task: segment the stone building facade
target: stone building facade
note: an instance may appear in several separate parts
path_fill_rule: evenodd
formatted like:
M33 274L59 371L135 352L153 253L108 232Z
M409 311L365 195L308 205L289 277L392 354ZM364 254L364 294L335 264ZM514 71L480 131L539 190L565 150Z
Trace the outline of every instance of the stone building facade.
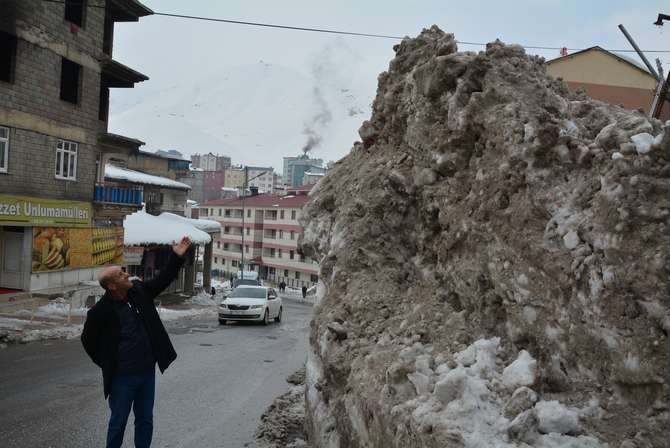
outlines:
M75 257L83 266L74 266L59 243L62 256L55 253L47 267L39 258L40 249L33 241L44 226L52 226L55 242L72 228L85 229L98 235L104 233L92 230L102 222L117 222L138 207L128 201L101 205L94 195L104 188L104 155L111 152L127 153L137 149L143 142L107 133L109 88L130 87L149 78L111 59L115 22L135 21L153 12L135 0L112 0L93 2L78 0L51 2L39 0L2 0L0 10L0 208L16 209L15 215L0 214L0 288L31 290L64 286L95 277L97 263L84 263L81 257ZM28 204L39 205L49 216L27 216ZM46 238L38 241L49 248ZM99 261L107 258L98 256L94 260Z

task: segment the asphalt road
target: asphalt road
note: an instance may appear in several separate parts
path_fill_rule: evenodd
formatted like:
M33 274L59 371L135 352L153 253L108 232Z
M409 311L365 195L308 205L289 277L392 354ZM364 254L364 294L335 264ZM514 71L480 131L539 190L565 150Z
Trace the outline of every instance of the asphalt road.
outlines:
M261 415L274 398L288 390L285 378L305 364L311 306L284 301L284 318L281 324L272 324L267 327L246 323L219 326L215 316L168 322L167 327L178 354L177 361L162 375L157 372L153 447L171 447L225 448L254 447L253 436ZM104 447L109 410L103 396L101 371L89 360L78 340L38 342L24 345L12 345L0 351L0 446L8 447ZM132 414L127 425L124 447L132 447L133 419Z

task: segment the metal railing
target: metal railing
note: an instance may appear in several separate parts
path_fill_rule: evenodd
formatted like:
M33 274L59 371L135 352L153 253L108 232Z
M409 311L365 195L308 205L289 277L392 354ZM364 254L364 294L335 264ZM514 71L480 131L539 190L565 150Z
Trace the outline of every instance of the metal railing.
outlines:
M123 204L134 205L141 205L143 201L143 190L141 187L133 188L128 188L112 186L100 184L96 184L94 192L94 201L101 203Z

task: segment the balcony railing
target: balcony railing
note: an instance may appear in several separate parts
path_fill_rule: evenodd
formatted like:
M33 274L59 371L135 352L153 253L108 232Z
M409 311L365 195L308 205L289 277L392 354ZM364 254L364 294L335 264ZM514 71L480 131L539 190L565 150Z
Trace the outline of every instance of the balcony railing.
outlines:
M98 184L96 184L94 192L94 201L97 202L102 203L123 204L140 206L143 201L143 190L140 188L127 188Z

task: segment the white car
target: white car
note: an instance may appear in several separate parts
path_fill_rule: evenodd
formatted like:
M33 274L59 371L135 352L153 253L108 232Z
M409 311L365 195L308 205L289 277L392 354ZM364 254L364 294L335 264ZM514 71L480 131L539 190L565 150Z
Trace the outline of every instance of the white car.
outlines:
M219 306L218 315L220 324L224 325L229 321L256 321L263 322L266 326L272 318L277 323L281 322L283 308L281 299L273 288L258 286L253 286L241 285L234 289L229 295Z

